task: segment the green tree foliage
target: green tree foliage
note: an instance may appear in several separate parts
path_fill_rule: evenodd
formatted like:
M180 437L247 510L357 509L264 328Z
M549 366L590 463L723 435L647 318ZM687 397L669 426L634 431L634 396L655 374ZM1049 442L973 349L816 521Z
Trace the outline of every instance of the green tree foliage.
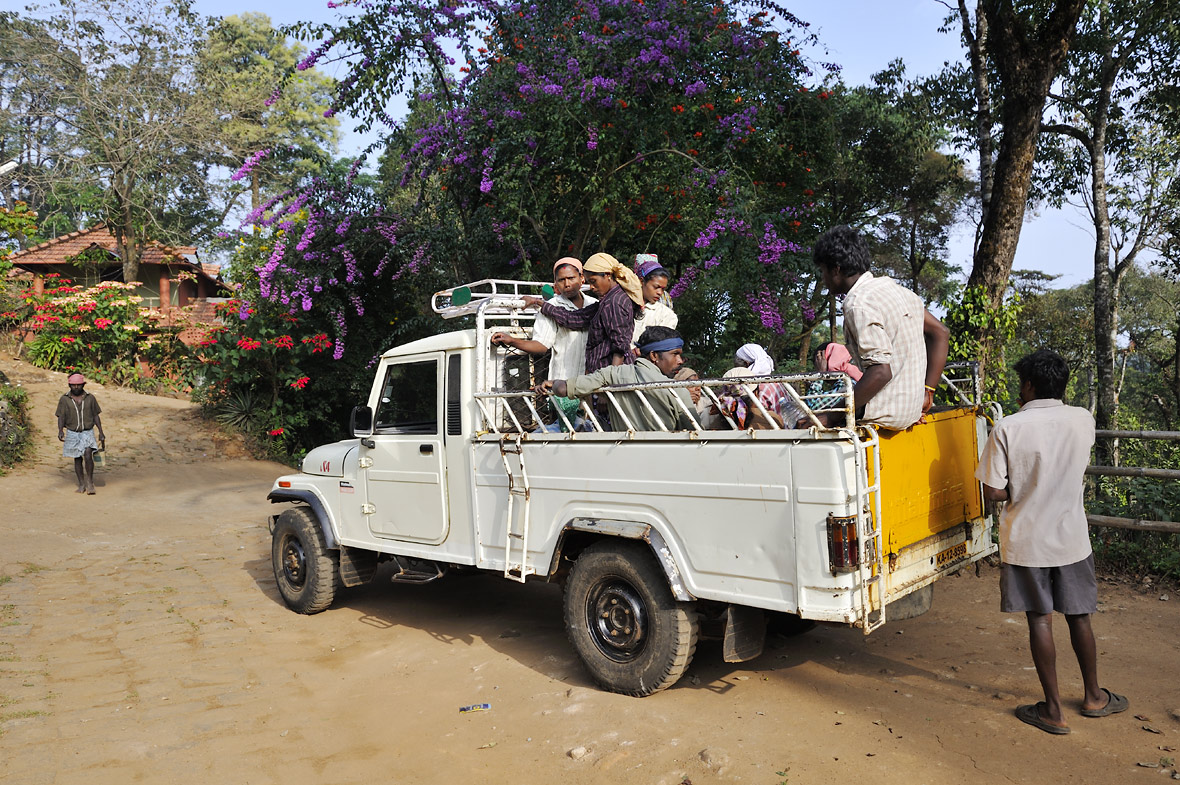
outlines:
M66 152L72 144L71 128L63 120L64 106L69 100L61 92L61 63L71 63L73 58L50 33L43 22L10 12L0 12L0 164L11 159L19 164L18 170L4 178L2 191L4 206L16 210L16 202L24 202L39 214L44 233L49 236L76 228L83 216L94 208L96 201L91 191L65 179Z
M24 246L30 237L35 237L38 231L37 220L37 213L29 209L23 201L17 201L12 209L0 205L0 328L10 328L20 323L26 315L23 299L23 286L8 277L13 265L8 259L12 252Z
M1022 305L1019 293L1010 290L999 308L993 305L984 287L967 285L948 304L946 316L943 320L950 332L948 361L974 361L986 356L978 335L997 336L1004 346L1015 336L1021 313ZM985 364L981 369L983 377L985 398L1001 402L1015 400L1015 396L1009 396L1009 368L1002 363L1003 352L990 355L991 364Z
M952 232L966 210L972 185L958 159L930 149L903 185L888 213L883 216L877 226L874 259L882 267L922 296L926 302L944 302L955 293L951 277L961 269L948 261L948 243Z
M202 89L212 96L217 115L221 120L218 142L222 164L236 171L253 153L266 149L268 154L242 178L249 189L251 210L259 207L263 193L272 194L296 188L302 180L316 174L334 154L337 145L339 123L329 110L335 82L314 69L295 70L306 53L273 27L268 16L257 13L246 13L218 20L197 51L197 78ZM242 186L235 186L224 208L230 211Z
M208 100L195 83L192 58L204 30L183 0L138 0L116 3L106 0L60 0L54 6L33 8L39 29L56 44L45 57L46 78L54 84L53 103L47 107L55 127L67 129L55 146L54 168L23 172L26 177L45 183L41 190L94 195L87 217L107 223L118 242L125 281L137 281L143 246L151 239L179 243L208 229L211 221L208 160L218 125Z
M872 77L871 85L849 88L837 85L828 104L833 137L832 164L823 169L824 176L817 197L816 217L821 225L844 223L865 228L872 240L874 259L884 271L907 283L928 302L942 301L953 293L949 278L958 269L947 262L947 245L951 230L963 215L972 189L959 158L941 151L949 140L945 124L933 105L937 98L925 83L906 80L904 65L899 59Z
M1104 0L1092 3L1083 15L1071 53L1059 76L1059 88L1052 93L1043 129L1051 133L1042 138L1041 166L1048 170L1043 186L1059 201L1065 193L1081 192L1094 227L1094 326L1098 396L1096 415L1099 428L1112 428L1119 404L1116 374L1120 281L1143 251L1160 245L1161 229L1180 209L1180 202L1171 196L1174 183L1180 182L1180 170L1176 162L1177 140L1152 119L1154 85L1172 83L1180 73L1176 64L1159 58L1157 52L1175 48L1177 3L1172 1ZM1098 454L1100 462L1108 464L1118 461L1112 445L1100 440Z

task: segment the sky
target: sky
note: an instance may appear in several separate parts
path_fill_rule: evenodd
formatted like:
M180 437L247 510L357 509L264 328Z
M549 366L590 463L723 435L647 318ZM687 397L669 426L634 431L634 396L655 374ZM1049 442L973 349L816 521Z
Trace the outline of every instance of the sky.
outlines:
M963 57L957 36L937 32L949 10L936 0L782 0L799 19L809 22L827 51L813 51L814 59L841 63L846 85L866 84L871 76L899 56L905 61L909 77L937 74L945 61ZM1068 206L1061 210L1047 209L1038 214L1026 215L1013 269L1036 269L1060 276L1054 285L1062 287L1077 285L1091 278L1093 271L1093 231L1087 215L1080 209ZM276 26L301 21L332 21L338 12L327 8L327 0L193 0L194 11L208 15L228 15L254 11L267 14ZM950 250L951 261L969 273L971 264L973 227L963 226L953 239ZM373 139L352 133L349 117L341 116L342 154L357 152ZM0 9L20 10L24 0L0 0Z

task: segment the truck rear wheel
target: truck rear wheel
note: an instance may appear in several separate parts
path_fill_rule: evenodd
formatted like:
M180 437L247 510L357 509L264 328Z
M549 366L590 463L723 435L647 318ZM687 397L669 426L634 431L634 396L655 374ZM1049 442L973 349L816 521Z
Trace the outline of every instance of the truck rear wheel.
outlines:
M588 547L575 561L565 588L564 613L567 634L574 648L596 682L607 690L639 697L650 695L673 685L687 669L695 652L698 634L698 619L692 603L676 602L666 579L648 548L638 543L604 542Z
M313 513L307 507L296 507L283 512L277 519L272 536L272 564L277 585L284 602L294 611L305 614L315 614L330 607L339 584L338 552L327 550L323 533Z

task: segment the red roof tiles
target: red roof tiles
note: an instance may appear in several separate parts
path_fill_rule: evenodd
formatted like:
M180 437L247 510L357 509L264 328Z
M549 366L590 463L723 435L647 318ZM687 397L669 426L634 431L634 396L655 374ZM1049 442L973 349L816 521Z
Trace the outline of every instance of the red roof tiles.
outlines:
M18 267L60 264L92 247L100 247L117 256L117 244L114 235L102 224L92 228L63 235L33 247L13 253L8 260ZM184 257L196 257L196 248L189 246L168 246L152 241L143 248L141 264L183 264L216 281L220 271L217 265L195 263Z

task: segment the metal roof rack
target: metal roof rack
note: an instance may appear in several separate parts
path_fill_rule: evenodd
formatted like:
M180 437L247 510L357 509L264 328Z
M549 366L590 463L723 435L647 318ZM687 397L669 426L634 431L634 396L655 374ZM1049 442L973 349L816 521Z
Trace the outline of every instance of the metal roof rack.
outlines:
M552 297L551 284L537 281L519 281L504 279L483 279L436 292L431 297L431 308L447 320L481 312L487 315L503 315L520 311L534 312L532 308L527 307L522 299L525 295L540 296L546 298Z

